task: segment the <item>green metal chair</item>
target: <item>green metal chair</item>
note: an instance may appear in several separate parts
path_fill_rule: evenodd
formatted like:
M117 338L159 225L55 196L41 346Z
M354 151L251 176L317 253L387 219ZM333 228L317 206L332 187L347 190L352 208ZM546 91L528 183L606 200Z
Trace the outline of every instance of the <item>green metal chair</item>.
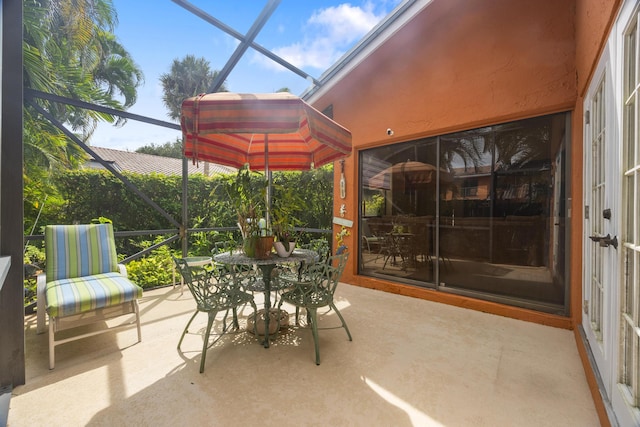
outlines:
M278 279L282 278L286 281L301 281L305 280L306 270L310 264L303 263L297 264L287 266L286 265L279 266ZM329 242L325 239L313 239L307 243L300 245L300 248L315 251L318 255L317 263L325 263L330 255ZM281 289L285 289L289 286L287 283L283 283L280 287Z
M315 250L318 254L319 258L318 262L326 262L331 254L331 250L329 246L329 242L325 239L313 239L308 243L301 245L301 248L306 249Z
M188 332L189 327L198 313L203 312L208 314L208 321L203 341L200 369L201 374L204 370L207 349L214 345L229 329L232 324L237 331L239 327L237 308L250 303L256 315L257 308L252 295L242 290L238 278L233 270L214 268L214 269L190 267L184 259L173 257L174 261L178 270L184 279L196 302L196 310L187 324L180 338L177 348L180 349L184 337ZM222 329L217 338L209 345L209 339L214 320L219 312L225 312ZM230 310L233 314L233 322L227 326L227 317Z
M307 267L312 264L303 263L297 263L290 265L283 264L278 266L274 273L272 288L281 293L290 290L292 283L306 281L310 280L306 273ZM329 242L325 239L313 239L306 243L300 245L300 248L315 251L318 255L317 263L325 263L330 255L330 251ZM299 326L299 307L296 307L295 322ZM274 300L274 306L277 302L277 294Z
M346 331L349 341L352 341L352 337L344 319L334 302L334 294L350 253L345 251L341 254L329 257L326 261L310 265L305 271L304 277L300 280L292 281L288 279L281 279L289 281L290 289L282 293L278 309L285 302L295 306L297 310L303 307L307 312L307 318L312 329L315 347L316 365L320 364L318 329L334 329L332 328L318 328L317 309L327 307L335 311L341 321L341 325Z

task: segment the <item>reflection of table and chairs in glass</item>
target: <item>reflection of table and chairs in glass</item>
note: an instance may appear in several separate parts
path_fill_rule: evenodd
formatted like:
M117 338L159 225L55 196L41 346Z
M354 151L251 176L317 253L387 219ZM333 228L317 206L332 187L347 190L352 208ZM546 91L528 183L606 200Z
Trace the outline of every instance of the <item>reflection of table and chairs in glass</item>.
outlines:
M264 309L256 312L253 322L260 325L260 329L264 330L264 339L263 344L265 348L269 347L270 335L277 334L278 330L272 330L270 323L275 320L277 322L281 315L283 315L279 309L272 309L271 302L272 283L273 279L272 274L276 266L287 264L298 264L302 263L311 264L315 263L318 259L318 255L316 251L305 249L295 249L293 253L288 257L282 257L272 254L268 259L259 259L248 257L242 251L226 252L214 255L214 260L218 263L228 265L233 267L238 266L251 266L256 265L260 270L262 274L262 278L264 299ZM274 319L270 319L273 315Z
M375 237L377 253L382 257L382 271L389 266L398 266L403 270L410 268L419 268L421 263L430 262L432 250L431 231L432 217L393 216L381 218L369 218L363 222L367 230L377 230L371 232ZM372 253L371 244L365 247L368 253ZM364 242L373 238L363 235ZM374 257L373 261L378 260Z
M414 251L413 244L415 236L413 233L405 232L389 232L383 238L382 251L384 258L382 269L383 271L389 262L392 265L398 265L398 258L402 270L406 270L409 265L414 261Z

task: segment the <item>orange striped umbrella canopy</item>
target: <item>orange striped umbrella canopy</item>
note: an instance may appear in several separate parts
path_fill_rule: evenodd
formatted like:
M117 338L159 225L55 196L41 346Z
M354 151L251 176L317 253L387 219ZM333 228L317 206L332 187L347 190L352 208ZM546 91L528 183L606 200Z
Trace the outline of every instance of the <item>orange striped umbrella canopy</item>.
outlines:
M244 94L224 92L201 95L187 99L182 103L181 123L184 139L184 157L241 168L247 162L253 170L305 170L334 161L351 153L351 133L346 129L309 105L298 97L287 93L257 94Z

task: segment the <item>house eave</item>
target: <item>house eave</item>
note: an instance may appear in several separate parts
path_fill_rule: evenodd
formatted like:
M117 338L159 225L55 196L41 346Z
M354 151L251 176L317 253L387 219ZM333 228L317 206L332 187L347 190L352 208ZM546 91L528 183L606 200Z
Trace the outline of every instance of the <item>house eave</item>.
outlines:
M301 98L311 104L322 96L328 91L338 82L347 75L356 67L365 60L399 30L403 27L421 11L429 5L433 0L405 0L392 11L389 16L378 24L351 49L347 52L333 65L322 74L319 79L320 85L315 85L306 90L302 93Z

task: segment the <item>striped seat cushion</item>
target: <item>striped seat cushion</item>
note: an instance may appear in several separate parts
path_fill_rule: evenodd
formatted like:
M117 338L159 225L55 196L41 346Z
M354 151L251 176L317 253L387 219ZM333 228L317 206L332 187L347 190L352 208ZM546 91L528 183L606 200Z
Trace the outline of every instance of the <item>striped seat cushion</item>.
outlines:
M112 224L82 224L78 225L55 225L45 227L46 277L47 282L51 281L111 272L118 272L116 248Z
M62 317L120 304L142 297L143 290L119 273L105 273L89 276L55 280L46 284L46 295L47 311L51 317Z

